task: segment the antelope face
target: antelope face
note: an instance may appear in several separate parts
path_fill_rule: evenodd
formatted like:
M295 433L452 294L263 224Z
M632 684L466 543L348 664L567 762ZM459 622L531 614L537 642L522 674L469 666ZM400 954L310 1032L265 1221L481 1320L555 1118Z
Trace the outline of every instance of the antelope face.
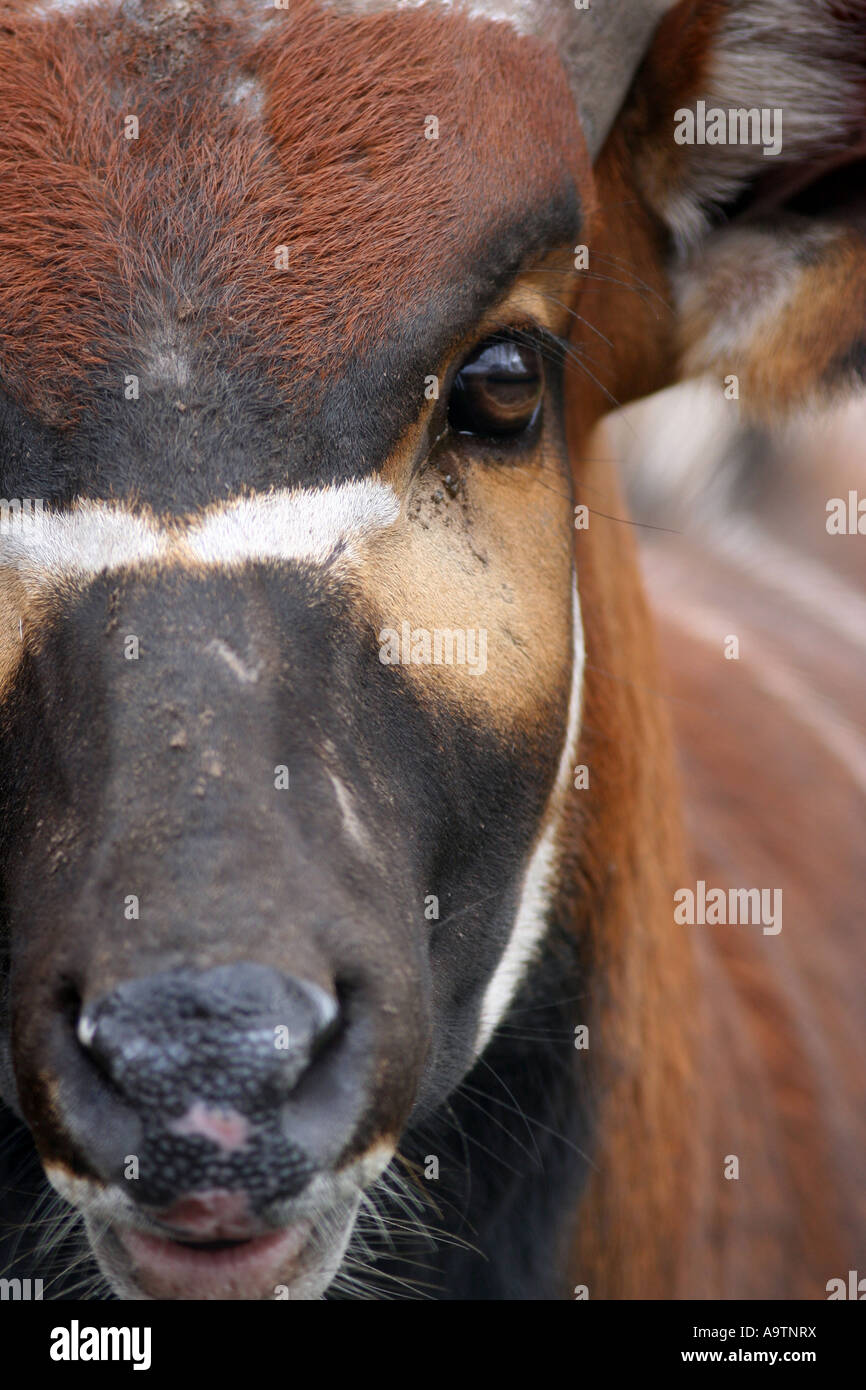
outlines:
M131 1298L318 1296L342 1261L363 1192L391 1162L404 1134L447 1099L501 1020L538 938L561 801L575 755L583 650L572 564L573 508L560 398L574 244L591 204L591 183L578 124L556 59L508 26L421 12L353 19L294 7L291 23L277 10L254 36L252 20L202 19L189 64L175 56L154 96L152 32L107 6L20 24L5 42L10 81L45 92L36 115L17 106L3 131L2 159L12 185L0 214L19 337L4 361L3 495L43 500L43 515L8 524L2 537L2 873L13 1004L4 1038L6 1094L25 1116L52 1184L85 1215L91 1246L116 1291ZM37 122L43 151L23 173L19 155ZM61 147L77 175L57 213ZM62 274L45 261L61 216ZM72 107L76 71L102 74ZM438 113L438 138L424 138L429 113Z
M459 1090L505 1052L519 1091L544 1095L557 1152L528 1179L491 1177L466 1216L491 1279L439 1262L446 1296L537 1297L565 1285L562 1245L585 1176L576 1127L599 1095L622 1154L642 1132L667 1136L668 1056L633 1042L653 1032L656 1000L677 1010L667 973L675 809L640 587L615 497L597 458L570 469L567 453L603 409L673 380L676 359L723 382L733 370L756 411L862 380L866 247L857 200L828 201L843 152L863 154L862 24L855 9L776 0L614 0L581 11L568 0L538 0L489 21L444 1L377 13L375 0L316 5L8 0L0 33L0 493L0 903L4 989L0 1065L3 1099L25 1119L51 1182L84 1216L91 1247L116 1293L132 1298L302 1298L346 1290L357 1212L450 1116ZM731 107L784 109L784 149L678 142L678 112L724 97ZM523 1053L517 1011L525 996L587 999L603 1042L584 1071L568 1043ZM634 1170L604 1161L586 1229L620 1261ZM596 508L575 573L573 503ZM568 797L574 765L593 761L592 796Z

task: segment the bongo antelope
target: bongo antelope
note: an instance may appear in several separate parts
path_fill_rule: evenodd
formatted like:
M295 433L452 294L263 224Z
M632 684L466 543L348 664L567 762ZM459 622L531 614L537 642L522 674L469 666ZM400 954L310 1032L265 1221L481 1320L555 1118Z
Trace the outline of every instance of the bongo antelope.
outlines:
M747 1010L710 954L713 931L676 924L673 895L687 881L662 679L614 472L586 441L604 412L688 375L736 376L744 408L768 415L863 384L866 254L857 170L866 137L864 0L467 0L467 4L221 0L2 0L0 21L0 488L11 509L0 537L0 880L2 884L5 1273L46 1278L46 1298L99 1291L90 1257L42 1249L45 1179L82 1223L99 1275L119 1298L544 1297L823 1296L826 1279L854 1265L852 1073L857 1045L851 1019L815 1041L840 1093L827 1099L790 1016L762 1053L777 978L769 950ZM707 112L771 111L781 148L709 140ZM816 923L811 989L842 942ZM675 139L701 102L707 143ZM741 1181L723 1180L728 1154L741 1156ZM850 1147L832 1147L841 1116Z

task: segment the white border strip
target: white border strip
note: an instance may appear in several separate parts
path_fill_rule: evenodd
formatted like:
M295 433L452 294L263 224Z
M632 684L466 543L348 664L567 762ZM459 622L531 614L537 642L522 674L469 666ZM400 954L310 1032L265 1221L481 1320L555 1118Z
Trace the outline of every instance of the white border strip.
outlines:
M105 572L152 562L227 566L252 561L302 561L322 566L343 552L352 555L354 548L394 523L400 514L400 501L390 485L371 479L326 488L282 490L230 501L200 517L167 526L118 504L84 501L69 512L49 513L0 533L0 567L14 568L27 583L42 585L91 577Z
M559 862L559 834L576 758L581 724L585 654L584 635L576 577L573 586L573 656L572 679L567 728L555 782L546 808L544 826L525 869L518 908L509 941L484 994L476 1039L476 1055L483 1052L496 1028L505 1015L548 928L548 915Z

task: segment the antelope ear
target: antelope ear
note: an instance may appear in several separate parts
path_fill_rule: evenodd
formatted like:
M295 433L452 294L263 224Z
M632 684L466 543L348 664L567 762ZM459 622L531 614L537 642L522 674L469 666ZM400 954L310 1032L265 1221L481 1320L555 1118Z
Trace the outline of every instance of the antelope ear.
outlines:
M513 20L556 48L567 73L573 92L589 154L593 162L599 153L662 16L676 4L676 0L593 0L537 0L521 7L512 1ZM481 0L481 13L489 0Z
M623 116L624 134L639 155L637 174L644 196L669 229L674 293L679 315L681 377L710 373L729 385L750 414L764 415L866 384L866 0L682 0L662 21Z

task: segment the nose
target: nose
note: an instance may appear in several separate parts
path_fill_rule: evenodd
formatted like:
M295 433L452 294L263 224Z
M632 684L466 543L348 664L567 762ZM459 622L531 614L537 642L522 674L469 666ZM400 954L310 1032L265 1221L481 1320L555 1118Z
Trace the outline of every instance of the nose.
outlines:
M245 1143L247 1129L291 1094L337 1027L339 1010L335 999L319 986L256 963L240 963L202 971L180 970L125 982L84 1009L78 1021L78 1040L118 1096L140 1113L160 1114L174 1134L205 1137L226 1152Z
M65 1107L89 1167L109 1180L135 1179L124 1184L130 1197L153 1212L189 1198L208 1199L207 1220L221 1230L226 1226L227 1212L211 1210L214 1195L225 1201L243 1193L244 1209L252 1214L303 1190L330 1145L338 1148L347 1118L339 1103L323 1106L333 1069L340 1075L341 1015L335 998L318 985L258 964L242 963L202 971L179 970L128 981L84 1007L77 1020L79 1068L78 1103ZM230 1213L232 1230L238 1215Z

